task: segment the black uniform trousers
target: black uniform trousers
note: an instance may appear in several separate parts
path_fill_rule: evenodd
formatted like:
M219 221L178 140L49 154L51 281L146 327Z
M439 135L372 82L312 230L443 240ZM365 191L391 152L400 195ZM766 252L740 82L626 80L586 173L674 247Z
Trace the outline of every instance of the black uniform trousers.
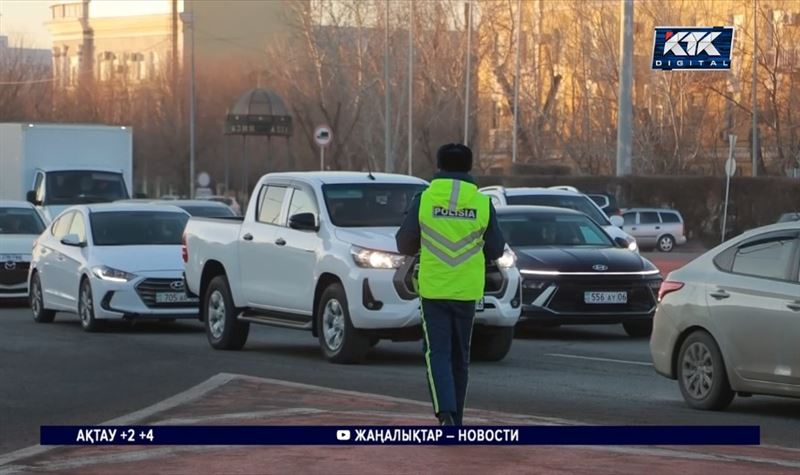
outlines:
M423 349L427 371L427 380L433 404L434 411L438 416L444 413L450 413L456 425L462 424L468 381L471 336L476 307L475 301L436 300L421 298L423 334Z

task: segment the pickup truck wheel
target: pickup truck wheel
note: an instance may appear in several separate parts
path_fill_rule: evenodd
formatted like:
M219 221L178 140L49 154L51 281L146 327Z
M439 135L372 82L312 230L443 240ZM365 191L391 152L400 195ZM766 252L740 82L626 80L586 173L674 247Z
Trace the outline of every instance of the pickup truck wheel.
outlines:
M327 287L321 296L317 310L320 346L326 359L333 363L345 364L361 362L370 348L370 339L351 324L348 306L345 292L341 284L336 283Z
M208 341L213 348L224 350L239 350L245 345L249 332L249 323L237 320L237 312L231 296L228 282L226 276L218 276L213 278L207 287L203 301L204 324Z
M470 350L471 359L485 361L499 361L505 358L512 346L514 333L514 327L475 327Z

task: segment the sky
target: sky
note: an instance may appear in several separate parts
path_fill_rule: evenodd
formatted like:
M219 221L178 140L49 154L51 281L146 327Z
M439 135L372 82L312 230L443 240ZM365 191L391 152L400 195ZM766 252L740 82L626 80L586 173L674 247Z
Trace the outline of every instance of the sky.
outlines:
M24 46L47 49L51 49L51 38L43 23L48 20L50 14L49 7L53 2L49 0L0 0L0 35L9 36L11 45L21 41Z

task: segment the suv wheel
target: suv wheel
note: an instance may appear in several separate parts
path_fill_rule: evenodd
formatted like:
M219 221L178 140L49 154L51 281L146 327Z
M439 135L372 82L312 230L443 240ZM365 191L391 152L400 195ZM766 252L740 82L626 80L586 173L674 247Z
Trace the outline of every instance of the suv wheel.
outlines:
M675 243L675 239L670 235L665 235L660 237L658 241L657 246L658 250L662 252L671 252L674 248Z
M54 321L56 311L45 309L43 297L43 292L40 279L38 273L34 273L31 279L29 294L29 300L31 309L32 309L34 321L38 323L50 323Z
M216 349L227 350L239 350L245 345L249 332L249 322L238 321L238 314L232 299L227 278L223 275L213 277L206 290L201 309L204 314L203 317L207 338L211 346Z
M317 308L318 328L318 337L323 355L331 362L345 364L362 362L370 347L370 338L352 325L349 314L349 309L345 292L341 284L335 283L327 287L322 294Z
M718 346L711 335L703 331L694 331L683 343L679 351L677 365L677 377L682 396L689 406L696 409L715 410L723 409L729 405L735 397L735 393L730 386L722 356Z
M509 351L513 342L514 331L514 327L483 327L479 326L474 329L474 333L470 351L471 359L486 361L499 361L505 358Z

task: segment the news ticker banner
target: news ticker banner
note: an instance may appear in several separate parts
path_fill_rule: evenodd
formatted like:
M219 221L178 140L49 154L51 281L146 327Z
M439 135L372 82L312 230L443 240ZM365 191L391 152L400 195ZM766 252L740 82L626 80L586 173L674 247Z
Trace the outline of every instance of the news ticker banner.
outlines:
M756 445L760 444L760 428L756 426L507 426L502 427L482 426L449 427L391 426L111 426L42 426L40 432L40 445L302 445Z

